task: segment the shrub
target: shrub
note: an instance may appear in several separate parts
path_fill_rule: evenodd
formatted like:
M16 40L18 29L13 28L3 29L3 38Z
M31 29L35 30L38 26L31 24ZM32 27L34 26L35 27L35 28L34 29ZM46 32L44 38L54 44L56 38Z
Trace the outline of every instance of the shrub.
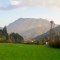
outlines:
M50 40L49 43L50 46L56 48L60 48L60 36L55 36L55 39Z

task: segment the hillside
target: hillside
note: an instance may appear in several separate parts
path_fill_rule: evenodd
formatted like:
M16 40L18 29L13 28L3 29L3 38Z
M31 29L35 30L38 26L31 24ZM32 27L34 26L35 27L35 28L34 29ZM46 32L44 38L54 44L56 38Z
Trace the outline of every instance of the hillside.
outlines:
M41 19L28 18L21 18L12 23L7 26L7 29L9 33L14 32L18 33L24 37L24 39L30 40L31 39L35 37L43 34L47 32L48 30L49 32L50 26L50 22L48 20L40 18Z

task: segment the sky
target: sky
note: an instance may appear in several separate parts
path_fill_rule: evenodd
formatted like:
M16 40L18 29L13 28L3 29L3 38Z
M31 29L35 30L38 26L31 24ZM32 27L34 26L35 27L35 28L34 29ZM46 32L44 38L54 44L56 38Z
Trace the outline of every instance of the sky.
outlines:
M0 0L0 27L2 27L11 23L20 18L41 18L46 19L50 21L53 20L56 24L60 24L60 0Z

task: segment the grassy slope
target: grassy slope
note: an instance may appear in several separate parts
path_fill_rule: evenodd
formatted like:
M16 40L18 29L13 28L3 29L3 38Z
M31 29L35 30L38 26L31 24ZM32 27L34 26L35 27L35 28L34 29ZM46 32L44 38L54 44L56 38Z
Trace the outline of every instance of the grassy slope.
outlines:
M60 60L60 49L57 49L51 48L47 46L44 46L40 45L42 46L38 45L23 45L19 44L21 45L17 44L0 44L0 60Z

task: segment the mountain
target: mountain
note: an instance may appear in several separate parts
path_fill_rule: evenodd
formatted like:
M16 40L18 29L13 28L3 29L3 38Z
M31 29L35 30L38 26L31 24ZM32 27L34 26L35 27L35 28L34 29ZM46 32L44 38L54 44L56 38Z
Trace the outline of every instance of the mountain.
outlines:
M9 33L13 32L18 33L22 36L25 37L23 38L29 40L34 38L47 32L48 30L49 32L50 26L50 22L48 20L40 18L41 19L33 18L21 18L12 23L7 26L8 33Z
M0 27L1 30L3 27Z
M53 29L55 30L53 31L60 32L60 25L59 25Z
M48 32L41 34L43 35L39 35L32 39L35 40L41 40L39 39L45 36L48 36L50 32L51 31L46 31ZM55 25L54 32L60 32L60 25Z

